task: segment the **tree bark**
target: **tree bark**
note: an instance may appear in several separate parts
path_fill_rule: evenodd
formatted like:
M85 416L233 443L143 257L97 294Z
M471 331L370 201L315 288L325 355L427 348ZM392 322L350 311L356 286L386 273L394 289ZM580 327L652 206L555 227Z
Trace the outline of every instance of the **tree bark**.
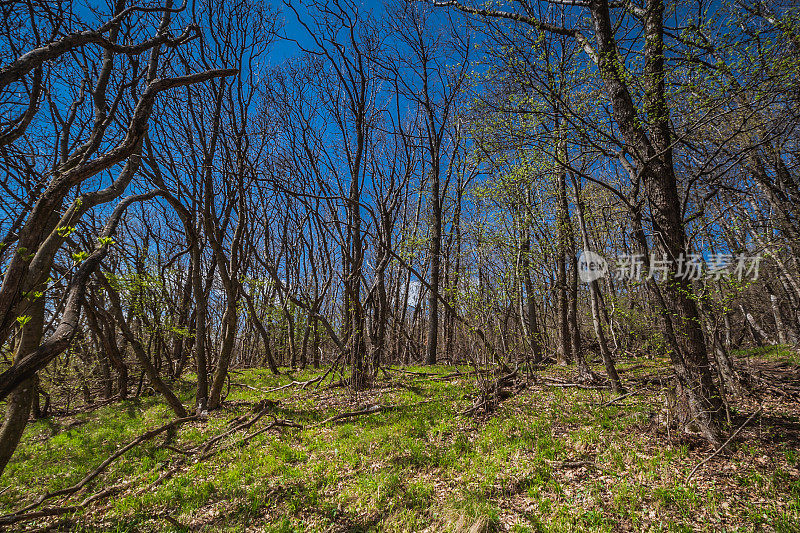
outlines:
M432 214L430 253L430 262L431 276L428 305L429 309L429 315L427 335L426 362L430 366L436 364L439 323L439 295L441 256L442 224L442 208L440 194L440 175L439 162L435 159L431 174L431 192Z
M622 385L614 363L613 358L608 347L601 320L600 303L600 288L598 280L594 279L589 282L591 306L593 325L600 349L603 362L614 392L621 394L624 390ZM572 176L576 205L576 209L582 240L584 251L589 251L589 241L584 212L584 206L577 180Z
M123 335L131 346L135 356L154 389L164 397L170 407L178 418L187 417L187 412L182 403L162 379L145 352L140 342L131 330L123 314L119 296L103 274L98 274L97 278L107 291L111 305L111 313L119 325Z
M533 364L537 364L541 362L542 358L542 349L541 336L537 319L536 302L530 268L530 237L528 235L522 244L522 273L525 292L527 331Z
M645 119L636 109L619 61L617 47L607 1L594 1L589 3L597 42L597 65L604 82L605 91L611 100L614 118L627 145L633 156L646 187L654 229L658 238L658 247L674 262L687 255L686 236L672 157L672 143L669 116L665 91L663 0L648 0L644 15L645 62L643 75ZM671 329L677 344L670 354L676 374L682 386L678 388L685 396L693 417L705 438L715 445L721 444L723 416L721 397L713 380L699 316L690 281L677 275L673 269L664 285L665 320L676 317ZM645 133L644 124L648 125L650 136Z
M785 326L782 318L778 298L774 294L770 294L771 305L773 316L775 321L778 339L778 343L783 345L787 343L787 336Z
M556 275L557 295L557 325L559 333L558 362L563 365L571 363L573 358L569 316L569 295L567 275L567 261L569 237L568 233L570 224L569 220L565 181L567 173L560 167L556 173L557 214L556 214L558 241L556 256L557 271ZM559 138L559 145L560 157L564 157L561 140Z
M0 476L2 474L19 443L27 424L36 391L38 377L34 376L23 381L20 385L8 398L3 424L0 430ZM29 308L28 313L29 319L21 329L21 337L17 347L15 359L20 358L35 350L39 345L43 334L44 320L44 296L37 299Z

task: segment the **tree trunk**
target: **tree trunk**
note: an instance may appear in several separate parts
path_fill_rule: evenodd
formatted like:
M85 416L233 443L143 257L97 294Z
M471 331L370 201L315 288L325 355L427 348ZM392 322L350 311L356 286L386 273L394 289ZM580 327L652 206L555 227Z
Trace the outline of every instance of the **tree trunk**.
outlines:
M270 348L270 337L262 321L257 315L251 296L243 289L242 294L248 307L248 311L253 322L262 339L264 346L264 357L261 365L267 364L270 370L275 375L280 374Z
M440 196L440 180L438 162L434 160L434 167L431 171L431 187L432 221L430 251L430 258L431 278L429 292L429 314L426 353L426 364L431 365L436 364L439 321L439 296L442 226L442 208Z
M236 309L236 300L231 300L229 295L228 304L222 320L223 335L220 345L220 354L209 392L208 409L215 409L221 406L222 392L227 377L236 336L238 321L238 317Z
M773 294L770 294L771 305L773 316L775 321L778 339L778 343L783 345L787 343L787 336L786 331L783 320L781 316L780 308L777 297Z
M35 394L38 377L34 376L22 382L17 389L9 395L2 427L0 429L0 475L1 475L17 447L27 424ZM39 345L43 336L44 318L44 297L39 297L29 308L28 312L29 320L23 326L20 340L17 347L15 360L35 351Z
M745 310L743 306L740 303L739 307L746 321L756 346L762 346L765 344L775 344L769 336L759 324L753 315Z
M574 360L578 369L580 379L588 382L596 380L596 377L589 367L583 354L581 333L577 315L578 285L577 260L574 236L572 229L571 221L569 221L569 243L568 252L570 265L569 280L570 285L568 318L571 348Z
M643 103L646 117L636 108L619 60L619 52L607 1L594 1L589 3L597 46L595 57L619 130L633 157L646 188L655 233L659 236L658 247L674 262L686 256L687 246L680 199L673 167L671 130L665 86L664 23L664 0L648 0L644 15L644 92ZM662 321L668 337L675 340L670 355L680 384L678 388L685 397L694 419L705 438L714 445L721 445L723 415L721 399L713 380L697 307L689 280L678 277L673 269L667 277L660 303L663 307Z
M195 332L195 358L197 378L197 388L195 409L198 414L207 409L208 395L208 366L206 352L207 301L201 278L201 252L199 243L195 240L191 254L193 266L191 270L193 290L195 297L196 319Z
M557 271L556 282L558 294L557 301L557 325L559 333L558 362L563 365L572 363L572 339L570 335L569 308L569 295L567 279L567 266L569 217L565 182L566 172L559 169L557 173L557 221L558 243L556 254ZM563 146L560 140L559 145Z
M594 279L589 282L591 306L593 325L600 349L602 359L608 376L612 386L612 390L617 393L621 393L625 390L622 385L606 340L601 320L600 303L600 288L598 280ZM584 251L589 251L589 243L588 232L586 227L583 202L577 180L572 176L573 185L576 203L578 221L581 234Z
M538 324L536 307L536 303L533 284L530 269L530 237L527 235L522 244L522 273L525 292L527 331L533 364L538 364L542 359L542 352L541 335Z

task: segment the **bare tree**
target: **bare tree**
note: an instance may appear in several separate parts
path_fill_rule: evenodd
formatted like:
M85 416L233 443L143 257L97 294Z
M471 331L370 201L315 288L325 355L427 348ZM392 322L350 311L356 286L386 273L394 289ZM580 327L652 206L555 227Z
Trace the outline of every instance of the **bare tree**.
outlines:
M4 242L15 245L15 253L9 257L0 292L0 338L7 339L18 317L27 316L31 301L25 295L45 292L54 257L81 216L94 207L113 201L125 191L139 169L141 148L156 97L164 91L234 74L231 69L217 69L170 78L158 78L158 71L164 47L180 47L197 34L192 26L176 38L171 37L172 1L155 8L124 8L123 2L117 2L111 18L94 30L72 32L53 20L43 22L51 25L51 33L45 41L37 29L41 21L36 19L36 10L30 9L29 26L36 42L30 50L21 54L0 69L0 90L14 90L14 84L44 84L43 64L69 54L79 58L85 68L79 89L69 85L70 75L60 79L51 73L48 96L61 87L75 97L65 118L51 105L51 125L41 125L51 140L53 158L47 169L39 167L38 172L45 186L33 189L17 231L12 227ZM25 401L11 401L8 409L19 411L6 418L23 422L3 431L4 448L13 452L28 416L19 416L30 408L29 395L24 384L68 345L77 328L86 280L109 246L102 244L83 262L72 277L70 295L58 327L35 350L31 350L35 338L41 338L44 325L37 311L37 320L30 319L24 351L17 353L14 364L0 375L0 397L4 398L21 386ZM31 142L27 139L42 89L33 88L25 110L13 133L4 137L6 143ZM108 186L77 195L62 213L62 208L72 191L92 177L124 163L118 175ZM137 39L138 25L130 23L131 17L143 13L161 14L155 36L144 40ZM109 238L121 214L121 210L109 223L104 238ZM139 65L138 57L148 53L144 70ZM140 41L138 45L118 45L132 40ZM87 49L88 45L97 45L101 51ZM132 101L121 105L132 94ZM72 128L80 120L82 127ZM14 149L9 145L6 155ZM151 21L143 17L144 25Z

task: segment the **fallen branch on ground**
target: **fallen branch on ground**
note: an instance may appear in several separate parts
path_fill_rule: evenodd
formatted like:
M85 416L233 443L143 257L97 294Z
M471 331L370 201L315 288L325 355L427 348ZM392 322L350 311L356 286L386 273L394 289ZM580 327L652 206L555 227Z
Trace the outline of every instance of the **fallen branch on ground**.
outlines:
M76 493L99 475L112 463L132 448L169 430L173 430L183 423L198 419L197 414L187 417L177 419L155 429L147 431L113 454L76 484L70 487L47 493L41 496L34 502L18 511L0 517L0 525L8 525L35 518L65 514L78 510L97 498L105 496L104 492L117 488L118 491L120 486L111 488L88 498L78 504L70 506L43 509L39 511L30 512L47 501L62 496L66 496Z
M561 383L545 382L544 385L552 387L565 388L577 388L589 390L604 390L609 388L608 386L594 385L586 385L579 383Z
M481 411L487 414L493 412L499 405L504 400L516 394L528 386L523 380L518 378L518 368L506 374L502 375L495 380L479 382L480 392L471 407L459 413L460 416L469 415L474 415Z
M335 421L352 418L363 415L380 412L390 409L380 405L372 405L362 410L342 413L341 414L332 416L320 422L307 427L311 428L316 427Z
M394 369L390 367L389 370L394 370L408 374L410 374L420 376L436 376L439 374L434 373L424 372L414 371L408 370L401 368Z
M478 371L463 372L457 371L452 373L441 376L436 377L431 379L431 381L442 381L447 380L458 377L465 377L478 374Z
M253 390L256 390L262 393L267 394L283 390L291 387L298 386L303 389L312 384L320 381L326 376L324 375L307 381L302 382L293 380L293 381L285 385L266 390L253 388Z
M747 420L737 428L725 442L713 453L708 457L696 465L686 478L686 483L690 480L699 468L721 453L726 447L742 430L745 427L758 415L762 412L763 407L759 407L757 411L750 415Z
M640 387L618 396L602 404L601 407L605 407L610 405L618 401L628 397L634 394L642 389L642 387Z
M114 453L78 483L70 487L44 494L34 502L15 512L0 517L0 525L10 525L29 520L52 517L77 512L93 502L117 494L131 485L137 480L131 480L102 490L89 496L75 504L37 509L45 502L61 496L69 497L86 486L104 471L117 459L133 448L165 432L173 430L186 422L201 419L197 414L172 421L164 425L144 433ZM170 445L163 446L182 455L176 463L144 489L150 490L172 476L189 463L190 458L197 456L196 462L202 461L222 451L245 444L257 436L276 427L289 427L301 429L321 426L328 423L389 410L391 406L373 405L361 410L337 414L315 424L307 426L288 420L274 418L270 424L223 447L213 449L214 445L234 433L250 428L266 415L275 402L270 400L260 402L261 409L253 416L238 423L230 429L212 438L202 445L186 450L181 450ZM290 386L302 382L293 382Z

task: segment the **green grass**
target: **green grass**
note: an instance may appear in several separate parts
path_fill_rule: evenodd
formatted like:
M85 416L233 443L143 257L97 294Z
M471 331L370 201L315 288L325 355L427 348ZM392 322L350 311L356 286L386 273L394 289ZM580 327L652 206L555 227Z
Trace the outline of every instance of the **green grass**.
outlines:
M393 382L380 382L375 389L355 396L343 389L288 388L268 395L282 402L270 414L308 425L369 402L395 407L391 410L317 427L276 429L259 435L243 446L226 449L204 462L188 464L155 488L147 488L181 456L161 446L163 436L136 448L116 462L75 500L111 484L132 481L118 496L98 503L72 517L87 530L120 531L179 531L202 526L204 531L243 531L250 526L265 531L419 531L428 527L436 531L616 531L621 529L675 531L764 528L792 532L800 516L800 482L797 475L798 451L786 447L769 467L752 465L765 453L758 440L740 447L730 460L738 469L725 477L698 476L686 484L683 477L709 450L690 450L686 444L646 429L649 413L660 408L658 393L600 408L612 393L593 390L538 388L510 397L492 416L474 419L457 415L471 404L476 387L471 377L437 381L395 371ZM155 396L99 408L91 413L30 424L18 451L0 481L0 511L8 513L39 494L72 485L117 449L144 431L169 421L170 413ZM232 374L232 382L251 387L232 386L225 409L212 413L208 420L183 426L172 445L186 450L228 429L231 418L247 414L266 395L261 391L315 376L312 370L278 378L261 369ZM191 380L176 386L185 404L191 405ZM450 374L454 367L438 366L407 370ZM652 373L657 363L647 359L632 372ZM272 420L267 416L251 429L256 430ZM171 515L182 528L162 517ZM222 442L231 444L241 433Z
M783 345L776 345L772 346L766 346L759 348L740 350L732 350L731 354L737 357L754 356L763 359L783 363L787 363L795 365L800 365L800 351L789 346Z

